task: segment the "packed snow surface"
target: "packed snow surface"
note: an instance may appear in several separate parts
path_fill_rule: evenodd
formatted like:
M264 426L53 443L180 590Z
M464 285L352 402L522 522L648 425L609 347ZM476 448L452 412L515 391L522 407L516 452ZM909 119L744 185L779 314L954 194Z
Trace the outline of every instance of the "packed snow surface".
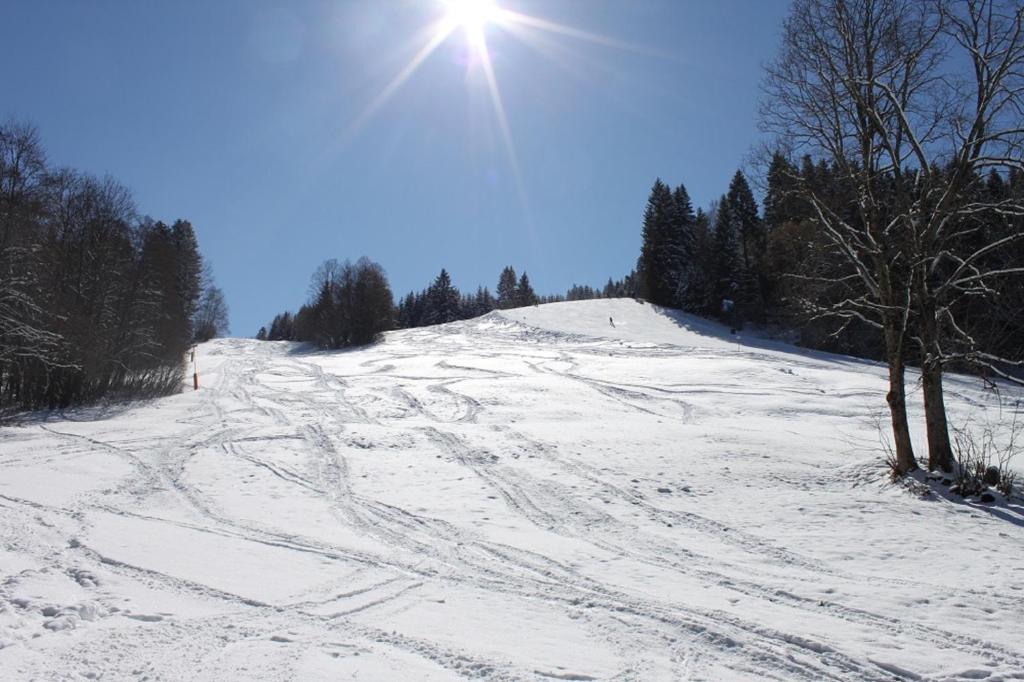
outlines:
M885 371L878 365L731 334L719 326L626 299L549 305L490 314L476 320L392 333L374 347L346 352L315 352L296 344L226 339L199 348L202 390L138 405L46 415L0 429L0 677L7 679L326 679L427 680L465 677L553 680L642 679L1024 679L1024 520L1012 504L982 505L919 497L888 482L879 444L879 418L884 426ZM948 380L953 421L1006 423L1006 398L966 378ZM913 417L920 424L920 392L913 391Z

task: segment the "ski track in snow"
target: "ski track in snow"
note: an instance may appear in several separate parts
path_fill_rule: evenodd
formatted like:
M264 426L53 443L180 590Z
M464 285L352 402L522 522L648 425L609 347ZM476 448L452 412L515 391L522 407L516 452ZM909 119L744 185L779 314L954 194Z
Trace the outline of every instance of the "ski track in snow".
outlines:
M884 405L884 371L871 363L804 351L768 341L733 339L710 322L666 315L630 300L562 304L495 313L469 322L391 333L383 344L357 351L318 353L291 344L219 339L200 348L204 389L110 413L84 409L0 429L0 668L5 679L526 679L555 680L728 679L865 680L1024 679L1024 518L1012 504L996 510L915 498L886 482L873 422ZM997 413L998 399L967 379L951 377L949 406L954 417Z

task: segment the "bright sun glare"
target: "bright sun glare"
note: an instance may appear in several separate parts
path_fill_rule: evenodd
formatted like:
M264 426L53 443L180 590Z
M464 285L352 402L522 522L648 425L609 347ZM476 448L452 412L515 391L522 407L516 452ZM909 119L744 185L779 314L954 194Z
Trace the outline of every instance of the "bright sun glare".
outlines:
M550 43L546 43L541 36L545 34L586 41L608 47L634 49L628 45L586 31L503 8L499 4L499 0L434 0L440 10L438 18L419 33L415 41L420 43L411 58L373 99L362 113L350 126L348 136L354 134L385 104L436 50L460 29L472 55L467 68L478 69L482 72L518 192L525 211L527 203L511 132L487 40L488 27L500 28L504 34L512 35L540 50L550 51Z
M498 20L500 13L496 0L445 0L446 9L448 21L457 26L462 26L468 33L475 33L480 31L488 24Z

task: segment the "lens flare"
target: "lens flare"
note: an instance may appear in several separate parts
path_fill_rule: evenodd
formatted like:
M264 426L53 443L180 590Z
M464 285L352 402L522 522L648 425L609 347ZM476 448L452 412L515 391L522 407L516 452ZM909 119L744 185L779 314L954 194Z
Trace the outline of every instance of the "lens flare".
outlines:
M444 43L458 32L463 33L466 45L474 56L468 67L482 69L491 105L527 222L531 223L524 184L509 122L487 40L488 28L495 28L528 43L541 34L547 34L595 44L605 47L646 52L647 50L569 26L501 8L497 0L436 0L439 6L438 18L418 34L417 41L420 45L409 62L391 79L350 126L345 137L350 140L369 120L419 69L422 64Z
M470 35L481 33L487 24L499 21L501 16L501 11L497 4L496 0L445 0L444 4L448 21L457 26L461 27Z

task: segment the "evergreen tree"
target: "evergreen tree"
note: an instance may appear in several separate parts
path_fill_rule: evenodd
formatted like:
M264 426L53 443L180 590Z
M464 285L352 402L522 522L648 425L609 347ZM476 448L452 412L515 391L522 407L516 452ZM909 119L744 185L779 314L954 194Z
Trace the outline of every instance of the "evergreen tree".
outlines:
M495 301L488 288L483 286L479 286L474 297L471 298L471 313L466 317L475 317L486 314L492 311L497 307Z
M739 269L734 279L737 283L736 304L743 310L744 318L762 320L764 308L764 258L766 248L764 226L759 217L757 204L749 185L741 171L737 171L731 182L725 199L734 234L738 240L739 254Z
M772 156L767 176L767 189L764 202L764 222L767 233L784 224L810 217L807 207L796 196L795 189L799 179L797 170L781 152L775 151Z
M715 300L718 293L718 263L716 259L716 245L715 234L711 227L709 216L702 209L698 209L693 223L689 279L681 303L682 309L703 314L717 314L720 304L720 299Z
M588 300L598 298L601 296L600 292L589 286L583 285L583 286L574 284L567 292L565 299L566 301ZM611 280L609 280L609 284L611 284Z
M538 304L538 298L531 285L526 272L524 271L521 276L516 288L515 299L518 307L530 306Z
M310 340L322 348L340 348L343 344L343 339L338 306L334 295L335 289L330 280L325 280L320 283L320 288L310 305Z
M294 319L290 312L286 311L275 316L270 324L269 331L266 331L266 340L274 341L283 340L295 340Z
M800 199L798 189L801 182L809 182L817 174L808 157L804 162L806 178L801 178L801 172L779 151L773 154L767 176L767 189L764 202L765 251L763 259L762 279L765 310L777 320L795 323L800 311L793 307L791 293L799 286L807 287L807 282L786 281L785 275L800 272L807 274L816 269L812 266L818 254L815 243L820 241L813 233L810 206ZM801 329L808 329L809 323L800 322Z
M424 322L431 325L448 323L459 319L459 312L460 294L452 285L450 277L446 270L443 268L427 292L427 302Z
M206 279L210 279L210 274L204 271L203 263L199 250L193 227L190 222L180 219L175 221L171 227L171 238L174 244L176 255L175 259L177 263L175 285L185 316L191 321L203 292L203 280L205 275Z
M673 207L672 220L670 224L669 245L672 257L668 262L669 276L675 283L670 305L674 307L683 307L684 303L689 297L688 290L695 276L696 265L693 260L695 216L691 200L684 185L680 184L673 193Z
M675 236L674 226L677 224L675 203L671 189L658 178L654 183L644 212L641 253L638 261L637 270L639 276L640 295L659 305L672 305L677 289L677 281L676 276L681 255L678 250L679 246Z
M399 328L412 328L417 326L418 319L415 314L416 308L416 297L414 293L410 291L400 302L397 309L396 323Z
M427 318L428 304L428 289L424 289L414 295L413 300L412 317L414 321L411 326L418 327L430 324Z
M711 258L711 269L712 299L708 304L718 312L722 312L723 301L729 300L735 306L742 264L737 226L737 222L732 215L731 208L724 195L715 208L714 234Z
M496 290L497 298L497 307L501 309L508 309L516 306L517 277L514 269L510 266L506 266L502 271L500 275Z

